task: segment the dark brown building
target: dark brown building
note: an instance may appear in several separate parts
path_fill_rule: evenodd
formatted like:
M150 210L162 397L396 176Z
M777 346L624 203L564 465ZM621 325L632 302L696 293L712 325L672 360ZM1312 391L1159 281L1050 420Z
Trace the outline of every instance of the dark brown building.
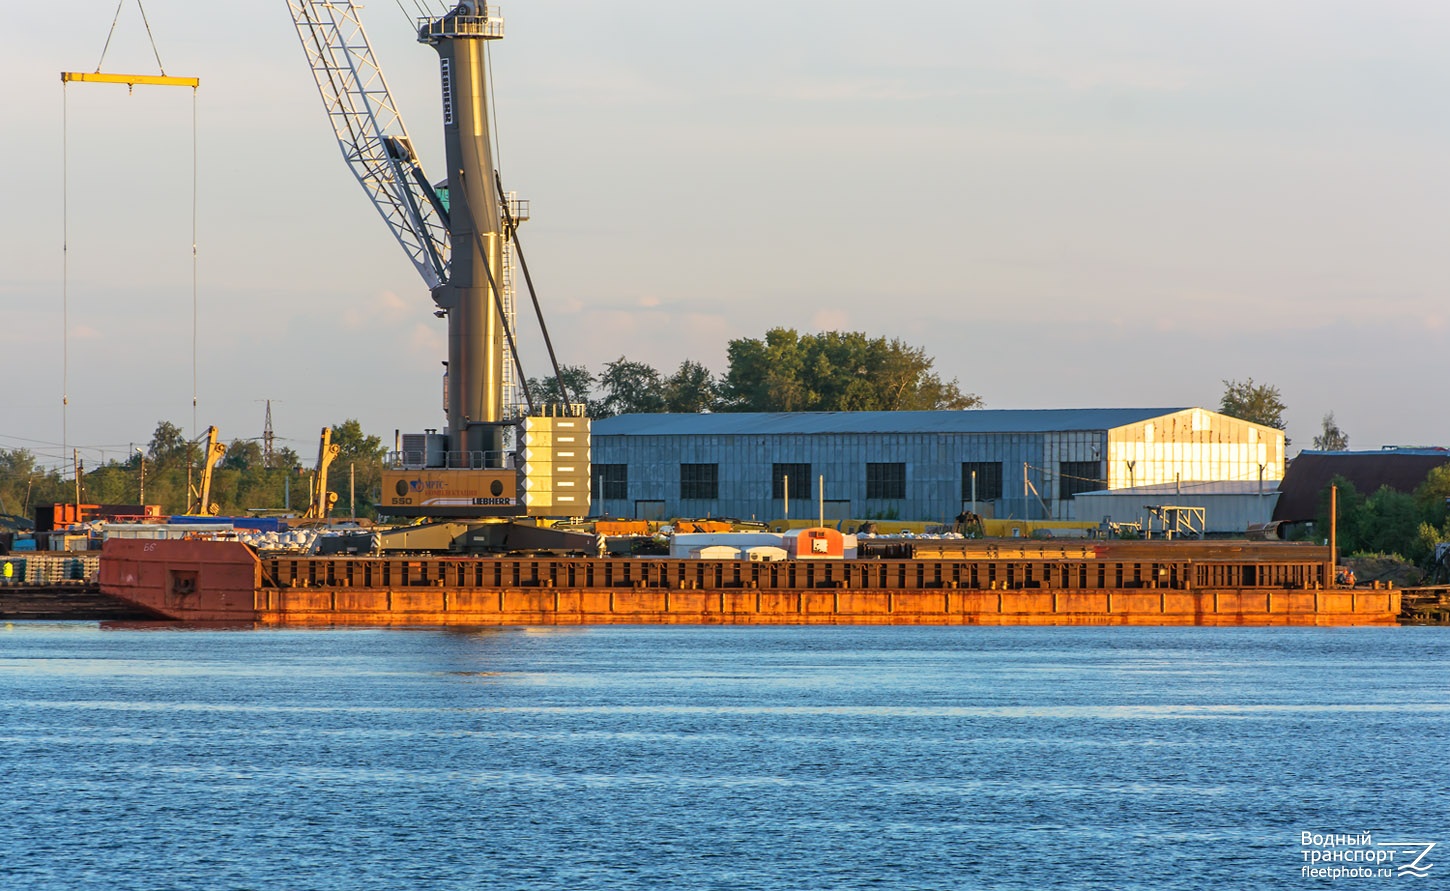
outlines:
M1275 522L1293 523L1313 520L1318 512L1320 495L1337 475L1346 479L1362 494L1371 495L1385 485L1400 492L1411 492L1421 484L1432 469L1450 462L1450 450L1439 448L1423 449L1392 449L1333 452L1303 451L1289 463L1279 487L1281 493L1273 515Z

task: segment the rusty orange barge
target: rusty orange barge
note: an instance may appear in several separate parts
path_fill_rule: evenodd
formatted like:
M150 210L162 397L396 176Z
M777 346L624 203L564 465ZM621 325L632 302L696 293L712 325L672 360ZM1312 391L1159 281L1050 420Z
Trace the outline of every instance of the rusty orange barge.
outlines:
M1093 542L1067 546L1052 543L967 541L915 547L911 556L856 560L764 562L651 558L482 557L321 557L265 556L236 541L110 541L105 544L99 577L102 590L160 617L184 621L300 625L867 624L954 625L1394 625L1401 606L1398 590L1333 589L1331 551L1325 547L1282 543L1148 542Z

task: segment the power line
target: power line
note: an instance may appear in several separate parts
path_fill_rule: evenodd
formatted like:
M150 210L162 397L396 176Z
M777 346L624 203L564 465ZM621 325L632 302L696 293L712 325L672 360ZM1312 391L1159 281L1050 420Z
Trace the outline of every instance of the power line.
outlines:
M63 449L70 447L65 443L59 443L52 441L31 438L5 434L0 434L0 439L6 439L15 440L53 447L59 447ZM82 448L89 448L98 447L117 448L126 444L123 443L104 444L82 445L76 446Z

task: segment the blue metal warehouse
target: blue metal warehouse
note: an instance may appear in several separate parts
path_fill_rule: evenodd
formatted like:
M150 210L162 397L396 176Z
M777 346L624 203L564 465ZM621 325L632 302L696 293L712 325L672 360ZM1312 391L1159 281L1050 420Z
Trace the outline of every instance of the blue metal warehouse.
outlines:
M592 429L593 510L606 515L655 519L679 516L769 519L816 516L822 500L827 518L948 520L975 501L978 513L1002 518L1070 519L1072 498L1080 492L1187 481L1278 481L1285 470L1283 432L1193 407L1183 408L782 413L636 414L596 420Z

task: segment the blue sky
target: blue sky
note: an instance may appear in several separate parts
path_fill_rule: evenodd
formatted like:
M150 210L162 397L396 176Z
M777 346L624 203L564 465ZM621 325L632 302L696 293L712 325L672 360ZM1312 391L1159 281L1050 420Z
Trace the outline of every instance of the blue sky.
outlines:
M687 4L521 0L503 7L508 36L492 46L504 180L533 203L523 239L562 360L596 369L621 355L669 370L690 357L722 372L727 341L781 325L812 331L844 328L903 338L936 356L938 370L998 408L1217 405L1224 379L1252 377L1282 389L1293 448L1305 447L1331 409L1355 446L1450 444L1442 393L1450 275L1443 253L1450 184L1450 131L1441 105L1450 83L1450 5L1434 2L968 2ZM198 76L199 425L218 424L224 438L258 436L269 397L279 435L307 456L320 426L355 416L377 434L441 426L443 331L424 288L341 162L283 2L228 4L151 0L146 7L168 73ZM159 418L191 428L191 98L188 91L79 85L67 88L68 202L62 202L62 70L93 70L116 7L112 0L78 0L64 9L9 3L0 13L0 73L8 163L0 170L4 405L0 445L59 455L62 434L61 239L69 228L69 440L97 459L147 439ZM425 165L441 177L437 64L397 5L378 1L363 10L370 34ZM105 69L155 71L136 7L127 0ZM534 325L523 323L520 342L531 375L547 367Z

